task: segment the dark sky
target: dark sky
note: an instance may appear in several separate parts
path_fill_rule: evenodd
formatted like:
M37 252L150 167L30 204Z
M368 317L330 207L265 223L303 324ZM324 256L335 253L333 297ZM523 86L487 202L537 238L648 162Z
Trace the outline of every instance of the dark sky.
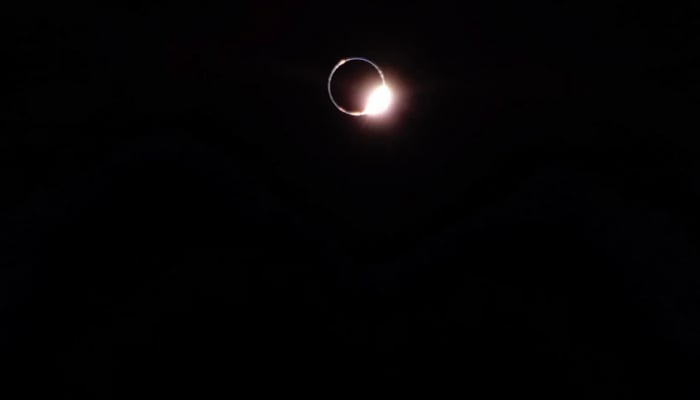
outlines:
M0 283L2 390L56 398L195 397L269 391L322 391L326 397L383 383L395 391L453 387L467 396L552 395L561 398L695 398L700 357L700 187L696 111L698 100L696 14L689 8L619 3L562 5L547 2L381 3L260 1L253 4L83 7L31 5L9 12L0 136ZM326 76L339 59L354 56L367 57L382 68L396 95L390 114L378 119L349 117L334 109L326 94Z

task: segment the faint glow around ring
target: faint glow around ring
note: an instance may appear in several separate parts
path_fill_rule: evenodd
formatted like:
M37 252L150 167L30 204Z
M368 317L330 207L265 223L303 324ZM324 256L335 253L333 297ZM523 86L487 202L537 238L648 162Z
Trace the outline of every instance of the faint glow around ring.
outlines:
M362 115L375 116L381 114L387 111L392 102L392 95L390 90L386 83L383 73L379 67L368 59L357 57L342 59L335 65L330 74L328 80L328 94L333 104L339 111L352 116L364 116ZM345 109L337 103L332 94L331 85L334 74L340 67L350 61L361 61L370 64L378 73L383 83L376 87L369 95L365 104L365 109L362 111L353 111Z

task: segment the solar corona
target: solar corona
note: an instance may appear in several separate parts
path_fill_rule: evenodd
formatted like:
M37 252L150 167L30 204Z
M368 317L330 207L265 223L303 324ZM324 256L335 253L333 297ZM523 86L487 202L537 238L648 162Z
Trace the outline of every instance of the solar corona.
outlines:
M356 117L363 116L375 116L383 113L387 111L392 102L392 94L386 82L383 72L376 64L366 58L358 57L343 58L334 66L328 78L328 93L331 101L338 110L348 115ZM369 64L377 71L382 83L371 91L367 98L364 109L360 111L356 110L348 110L338 104L333 95L332 86L332 81L337 70L348 62L363 62Z

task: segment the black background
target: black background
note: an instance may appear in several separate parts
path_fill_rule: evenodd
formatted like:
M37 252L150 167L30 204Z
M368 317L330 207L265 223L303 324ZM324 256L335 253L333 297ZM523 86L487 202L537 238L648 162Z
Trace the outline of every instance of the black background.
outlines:
M691 8L619 3L562 5L540 2L466 2L458 4L327 2L319 4L262 0L253 4L76 7L33 5L9 12L2 115L0 223L3 392L66 398L178 397L323 390L324 397L381 384L394 391L450 388L478 397L551 394L560 398L631 398L641 394L685 398L695 394L700 347L700 253L700 189L695 110L698 105L695 18ZM336 61L349 56L365 56L381 66L397 96L390 114L377 119L348 117L335 110L326 96L326 78Z

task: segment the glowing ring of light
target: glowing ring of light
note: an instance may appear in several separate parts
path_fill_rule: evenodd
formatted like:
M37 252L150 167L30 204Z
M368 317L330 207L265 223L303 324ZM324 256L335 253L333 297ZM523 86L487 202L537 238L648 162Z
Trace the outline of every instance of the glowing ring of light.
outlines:
M371 65L378 73L382 81L382 85L386 87L386 83L384 75L380 68L374 63L366 58L358 57L351 57L349 58L341 59L333 68L329 76L327 85L328 89L328 93L331 100L334 106L340 111L346 114L353 116L359 116L368 115L367 111L353 111L347 110L342 107L337 103L332 94L331 85L333 77L338 68L348 62L353 61L362 61L367 63Z

